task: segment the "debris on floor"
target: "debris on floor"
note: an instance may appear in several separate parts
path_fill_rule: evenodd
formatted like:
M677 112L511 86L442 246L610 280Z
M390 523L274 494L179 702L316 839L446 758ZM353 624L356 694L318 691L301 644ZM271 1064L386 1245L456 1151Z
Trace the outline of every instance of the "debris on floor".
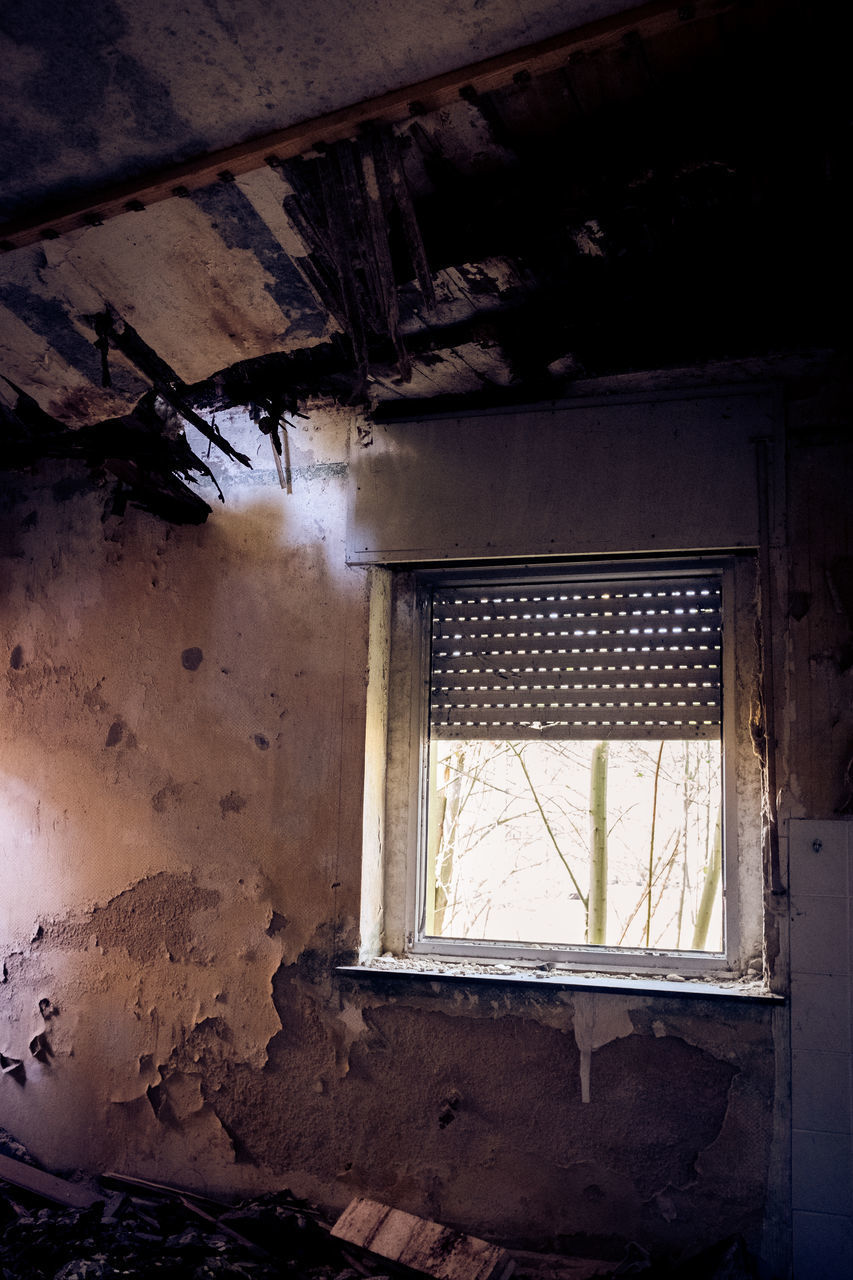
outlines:
M193 1193L117 1174L104 1174L93 1191L89 1184L56 1178L16 1159L0 1156L0 1216L0 1277L5 1280L207 1280L228 1276L257 1280L360 1280L373 1272L350 1264L343 1248L330 1235L318 1212L285 1190L232 1206ZM59 1206L57 1191L65 1187L67 1200ZM76 1196L80 1204L70 1208L68 1201Z
M655 1265L644 1249L631 1245L620 1263L508 1250L379 1203L357 1198L332 1228L318 1209L282 1189L233 1206L189 1191L117 1173L105 1173L98 1179L63 1179L40 1169L23 1147L0 1128L0 1280L220 1280L224 1277L242 1277L246 1280L413 1280L427 1275L436 1280L513 1280L609 1280L636 1275L657 1280L753 1280L757 1274L741 1240L735 1239L701 1252L682 1265Z

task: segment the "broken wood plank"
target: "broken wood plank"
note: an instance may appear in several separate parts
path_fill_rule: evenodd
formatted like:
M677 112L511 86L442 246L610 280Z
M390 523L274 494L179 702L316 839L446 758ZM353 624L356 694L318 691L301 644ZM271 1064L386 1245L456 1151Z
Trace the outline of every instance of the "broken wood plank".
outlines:
M378 1202L363 1198L357 1198L351 1202L332 1228L332 1236L356 1245L391 1261L442 1280L507 1280L516 1263L504 1248Z
M100 1201L102 1197L96 1195L80 1184L72 1183L7 1156L0 1154L0 1179L31 1192L53 1202L73 1208L85 1209Z
M152 1192L158 1196L165 1197L189 1198L195 1201L202 1202L217 1210L226 1211L231 1207L227 1202L218 1200L203 1194L172 1185L111 1171L100 1175L100 1181L133 1187Z

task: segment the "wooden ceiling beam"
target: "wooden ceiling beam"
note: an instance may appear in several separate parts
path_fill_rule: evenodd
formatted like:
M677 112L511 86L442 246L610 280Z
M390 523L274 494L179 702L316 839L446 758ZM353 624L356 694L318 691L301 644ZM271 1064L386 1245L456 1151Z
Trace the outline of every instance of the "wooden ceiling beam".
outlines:
M655 0L519 49L498 55L197 158L88 193L77 199L36 209L0 226L0 249L8 251L59 236L70 231L98 225L111 218L222 181L228 181L270 163L287 160L309 151L356 135L363 124L378 121L394 124L455 102L463 91L481 94L497 90L516 80L536 77L563 66L572 56L596 50L636 33L645 39L683 24L714 17L737 6L737 0L696 0L692 3Z

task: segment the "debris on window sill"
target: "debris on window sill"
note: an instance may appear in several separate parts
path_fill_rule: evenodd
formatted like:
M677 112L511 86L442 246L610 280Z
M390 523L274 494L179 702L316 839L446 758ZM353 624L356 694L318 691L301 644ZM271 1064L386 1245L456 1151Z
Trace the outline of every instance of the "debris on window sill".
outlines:
M611 973L598 970L579 970L553 963L489 962L470 960L449 960L430 955L399 956L385 953L356 965L339 966L338 972L355 978L388 977L419 978L430 980L479 982L486 981L616 993L709 998L728 997L784 1004L784 997L771 991L761 976L753 973L740 977L705 976L698 974Z

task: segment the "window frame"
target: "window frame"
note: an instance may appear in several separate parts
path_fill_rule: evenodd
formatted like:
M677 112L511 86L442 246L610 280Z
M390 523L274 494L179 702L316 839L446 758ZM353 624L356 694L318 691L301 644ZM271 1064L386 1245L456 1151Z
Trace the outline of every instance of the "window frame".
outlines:
M745 946L741 915L744 879L752 885L748 897L761 914L760 781L746 757L749 681L739 669L753 648L753 618L742 607L745 596L754 601L755 554L722 552L712 554L513 561L459 565L434 565L395 573L392 612L390 725L397 721L397 748L391 743L391 762L387 803L385 909L390 925L386 947L400 956L482 964L555 965L571 971L694 975L725 978L743 972L763 931L758 919ZM526 944L437 938L425 934L430 661L431 646L429 596L434 586L498 585L527 578L533 583L561 576L567 581L708 575L721 575L723 614L721 755L722 759L724 950L700 952L574 945ZM745 807L741 802L737 778L751 768L754 784ZM748 852L741 847L744 829L753 834ZM402 855L395 849L405 828ZM401 915L399 898L402 892L405 899Z

